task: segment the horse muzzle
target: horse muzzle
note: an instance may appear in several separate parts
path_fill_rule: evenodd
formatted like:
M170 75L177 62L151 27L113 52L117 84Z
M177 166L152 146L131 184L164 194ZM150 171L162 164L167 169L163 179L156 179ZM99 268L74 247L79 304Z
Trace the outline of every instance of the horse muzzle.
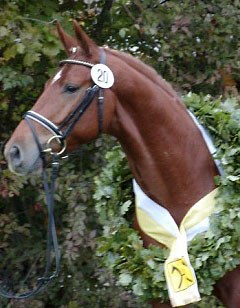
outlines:
M18 175L24 175L33 171L34 170L39 169L41 165L41 161L39 157L39 154L36 147L27 150L24 150L24 147L17 143L9 144L8 142L5 148L4 153L4 154L6 161L7 161L9 170L14 173Z

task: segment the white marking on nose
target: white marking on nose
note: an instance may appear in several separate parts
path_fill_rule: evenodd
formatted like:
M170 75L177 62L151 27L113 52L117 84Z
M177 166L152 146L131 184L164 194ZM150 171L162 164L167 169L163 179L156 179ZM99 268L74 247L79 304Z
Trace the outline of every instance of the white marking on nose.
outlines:
M51 84L52 84L57 81L57 80L61 78L62 70L62 68L53 78Z

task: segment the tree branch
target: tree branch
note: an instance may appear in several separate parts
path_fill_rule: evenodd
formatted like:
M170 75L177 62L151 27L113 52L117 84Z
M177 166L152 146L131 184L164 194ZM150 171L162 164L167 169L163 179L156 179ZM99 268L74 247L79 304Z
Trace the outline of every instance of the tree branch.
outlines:
M93 35L96 39L97 37L98 42L101 41L101 34L103 30L105 22L107 21L109 12L111 10L114 0L105 0L101 13L100 13L97 18L97 22L94 32L93 30Z

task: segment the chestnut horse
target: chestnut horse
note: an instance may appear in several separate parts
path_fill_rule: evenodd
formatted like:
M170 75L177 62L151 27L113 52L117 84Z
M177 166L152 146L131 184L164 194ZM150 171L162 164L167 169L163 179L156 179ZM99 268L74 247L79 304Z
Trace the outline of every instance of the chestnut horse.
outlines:
M40 152L45 146L51 136L55 134L55 139L60 142L62 136L56 136L63 133L57 128L63 128L67 121L68 127L74 122L69 131L63 134L67 142L67 150L72 151L81 144L88 142L98 136L100 130L117 138L125 151L133 175L142 189L151 199L165 207L171 214L178 226L187 212L196 202L215 188L214 178L218 173L216 166L198 129L172 87L151 68L135 58L125 53L105 48L99 48L74 21L76 38L69 37L58 23L58 32L69 59L62 62L62 66L53 78L46 83L44 91L37 101L28 115L28 121L23 120L16 129L7 144L5 150L5 156L12 171L19 174L24 174L37 168L41 165ZM240 269L239 267L228 273L216 283L215 293L225 306L231 308L240 308ZM79 117L73 116L81 101L86 99L86 89L92 86L94 78L90 74L91 64L106 63L113 73L115 80L113 85L99 90L98 95L94 92L90 102ZM139 230L146 247L151 243L159 244ZM157 299L151 303L153 307L171 307L170 303L162 303ZM138 223L135 218L135 228L139 229ZM58 143L52 140L51 147Z

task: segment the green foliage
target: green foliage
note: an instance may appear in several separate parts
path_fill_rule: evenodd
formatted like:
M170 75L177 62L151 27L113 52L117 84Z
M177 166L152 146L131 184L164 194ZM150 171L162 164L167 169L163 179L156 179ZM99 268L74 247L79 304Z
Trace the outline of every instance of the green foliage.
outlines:
M56 211L58 233L62 255L62 270L60 276L54 283L50 285L48 290L38 295L37 299L29 300L23 303L24 307L77 307L105 307L109 305L113 307L132 307L137 305L133 296L115 285L113 277L104 269L100 267L98 259L94 254L96 243L96 236L100 232L100 228L96 221L96 217L91 196L92 189L92 178L97 172L97 167L102 162L100 149L94 143L88 146L88 154L83 156L84 150L79 151L75 156L80 155L78 159L71 156L73 162L62 166L56 197L57 202ZM73 10L79 7L87 7L81 4L72 5L72 1L61 5L56 1L47 1L47 5L33 1L4 1L0 9L0 86L2 90L0 94L1 122L1 138L6 139L24 113L41 92L44 83L52 72L52 67L57 67L58 61L62 57L60 43L56 35L56 27L46 22L58 16L70 28L69 21L73 15L70 10L65 12L66 4ZM26 290L36 282L36 278L40 276L45 263L46 231L47 218L42 186L39 176L18 177L10 173L6 168L6 164L0 154L1 174L0 199L1 221L0 231L1 243L1 265L0 273L5 279L7 284L16 291ZM0 306L20 307L18 303L0 298ZM104 147L99 139L97 142L104 151ZM105 144L111 146L111 141ZM27 273L28 279L24 281Z
M210 219L210 229L206 232L195 237L189 244L189 255L197 276L200 291L203 297L200 307L209 302L209 297L212 293L215 282L227 272L240 264L239 255L239 238L240 234L239 221L239 210L240 194L239 189L240 171L239 167L240 153L239 143L240 139L240 124L239 120L240 110L235 99L227 99L222 104L221 99L213 99L209 96L201 96L190 93L184 97L185 103L210 130L218 149L216 157L221 160L226 174L216 179L220 187L216 205L217 213L212 215ZM141 239L136 231L132 229L133 214L131 216L129 204L134 203L131 189L130 174L127 165L126 158L119 147L114 147L106 156L108 163L96 179L96 191L94 195L100 223L103 225L103 234L99 241L98 253L103 259L105 264L118 278L119 284L130 289L138 296L144 300L148 300L159 297L163 300L168 300L163 265L168 254L168 249L151 246L147 249L143 248Z
M5 137L6 132L20 120L24 111L29 107L32 100L36 99L44 82L49 75L48 68L58 63L54 59L61 51L59 42L56 37L54 28L47 24L31 24L28 19L19 14L19 9L24 2L15 3L10 1L5 4L1 5L0 14L0 63L1 67L0 74L0 86L2 90L0 96L2 116L1 121L1 133ZM13 121L9 124L9 115Z
M239 34L234 30L238 28L240 5L239 0L230 2L225 0L203 1L186 0L188 1L177 1L179 0L168 1L163 5L150 0L142 1L135 0L131 1L118 0L112 8L112 18L114 22L108 34L110 37L110 44L119 48L123 48L139 56L157 69L167 80L172 82L178 90L180 88L187 91L210 93L214 95L218 95L224 91L226 87L234 87L239 85L239 59L238 54Z
M164 77L182 89L214 94L223 92L225 88L224 76L230 78L230 84L238 86L239 81L238 32L239 1L235 0L230 3L225 0L208 2L204 1L169 1L162 5L149 0L144 1L134 0L98 1L46 0L42 1L28 0L2 0L0 11L0 126L1 141L5 141L24 114L41 93L44 83L53 72L58 65L58 61L64 57L61 45L56 35L55 26L49 22L57 18L68 32L72 33L72 21L74 17L99 44L106 43L114 48L128 51L154 66ZM142 244L135 232L129 226L133 210L130 177L124 156L117 151L109 154L107 159L112 161L104 177L109 179L95 195L97 202L97 213L94 209L92 196L94 188L93 180L103 162L102 156L105 150L112 147L112 141L103 138L83 149L84 155L63 166L58 184L56 214L61 248L63 253L62 268L59 280L49 286L48 291L39 295L36 299L20 303L4 301L0 298L0 306L14 307L144 307L131 294L123 291L116 283L111 274L100 266L99 260L94 253L99 240L101 247L111 248L113 253L105 255L106 261L113 270L121 273L118 285L132 286L136 294L147 294L146 299L151 297L150 290L146 293L153 271L156 290L158 296L157 284L163 283L161 270L158 266L166 256L164 250L161 255L154 246L147 253L141 248ZM1 174L0 197L0 224L1 252L5 259L10 279L20 289L25 286L19 284L38 255L38 263L34 265L28 286L34 283L44 262L46 212L40 179L36 176L18 177L6 170L6 164L1 155L0 160ZM228 176L225 180L227 187L230 182L237 186L239 182L239 172L237 168L232 171L232 162L240 150L234 147L223 156ZM237 121L232 121L232 128L227 131L223 124L221 133L225 140L237 140L237 135L232 135ZM136 276L124 270L124 264L131 264L131 255L134 263L132 270ZM228 123L228 114L215 112L215 116L221 118L222 123ZM209 113L209 127L212 133L216 128L215 123ZM145 266L145 281L141 280L141 263ZM121 162L121 177L118 177L119 158ZM192 101L193 107L198 100L205 99L195 97ZM128 247L121 246L126 235ZM224 228L230 228L227 221L223 218ZM238 214L232 208L230 217L234 217ZM96 221L98 215L104 231ZM117 205L117 217L113 209L113 205ZM231 192L226 189L226 200ZM223 242L218 241L219 248L223 247ZM102 208L105 204L110 204L109 208ZM160 295L167 296L164 289ZM114 268L114 259L119 266ZM228 109L233 105L226 102ZM199 259L199 264L206 262ZM240 120L236 112L236 120Z

